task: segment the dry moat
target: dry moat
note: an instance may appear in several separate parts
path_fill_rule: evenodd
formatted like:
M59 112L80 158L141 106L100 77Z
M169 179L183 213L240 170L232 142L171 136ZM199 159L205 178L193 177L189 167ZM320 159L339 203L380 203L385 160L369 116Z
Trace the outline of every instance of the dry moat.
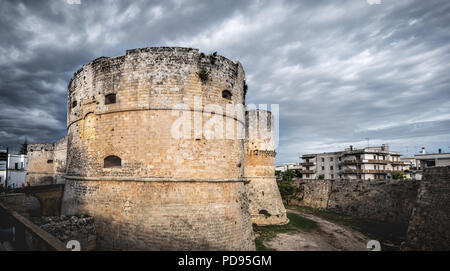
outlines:
M401 243L405 241L408 224L383 222L357 218L328 211L319 210L307 207L293 206L289 206L287 210L290 222L286 225L261 227L254 226L256 237L256 249L262 251L268 250L287 251L368 251L367 244L369 240L378 240L381 244L381 249L389 251L396 250L400 250Z

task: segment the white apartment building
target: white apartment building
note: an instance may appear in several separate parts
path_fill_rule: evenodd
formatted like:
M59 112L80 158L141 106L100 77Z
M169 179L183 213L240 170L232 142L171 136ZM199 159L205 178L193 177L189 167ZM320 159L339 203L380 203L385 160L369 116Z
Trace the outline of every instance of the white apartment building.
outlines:
M322 174L324 179L334 179L337 175L337 171L336 160L340 153L338 152L328 152L330 153L315 154L311 154L303 155L301 164L302 168L300 172L302 176L301 177L305 179L320 179Z
M299 170L301 169L301 165L296 163L286 163L281 166L277 166L275 167L275 171L286 172L284 171L291 170Z
M409 169L409 164L400 161L400 154L396 152L391 152L386 144L378 147L369 147L361 149L355 149L351 146L343 151L337 152L332 152L317 154L307 154L302 156L302 169L300 170L301 178L306 179L384 179L388 179L392 178L392 172L397 171L404 171Z
M5 186L6 177L8 178L7 185L12 188L17 188L21 187L25 184L25 180L27 169L27 155L8 154L8 170L6 170L6 161L0 161L0 185Z
M429 167L442 166L449 166L450 164L450 153L443 153L441 149L439 149L438 153L432 153L428 154L425 152L425 148L422 148L422 153L414 156L417 162L417 168L421 170L423 170Z
M410 166L408 167L412 170L417 168L417 163L416 158L412 157L400 157L400 161L404 162L406 164Z

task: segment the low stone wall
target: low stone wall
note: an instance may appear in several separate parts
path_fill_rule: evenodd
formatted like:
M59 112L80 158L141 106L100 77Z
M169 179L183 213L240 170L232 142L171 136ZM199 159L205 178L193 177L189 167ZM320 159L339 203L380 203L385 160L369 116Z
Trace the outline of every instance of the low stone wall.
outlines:
M2 227L9 229L14 228L14 238L8 241L9 245L8 245L12 250L27 251L29 250L34 251L54 250L59 251L67 251L65 244L52 235L47 232L36 225L27 218L0 201L0 223Z
M303 180L297 179L295 181L303 190L298 199L293 202L295 204L316 208L326 209L334 212L362 218L388 222L403 223L408 223L414 204L417 195L418 185L417 181L385 180Z
M329 194L331 190L331 186L332 182L328 180L310 180L294 179L295 183L299 186L303 192L301 193L299 198L292 200L292 203L295 205L305 206L322 209L327 209L329 197Z
M402 247L402 250L450 250L450 213L449 209L450 205L450 166L444 167L436 167L425 170L420 186L419 191L408 229L406 241Z
M41 206L39 201L36 197L28 195L24 193L9 193L4 195L0 195L0 202L7 206L12 210L18 213L27 218L34 216L39 216L41 213Z
M85 251L96 249L96 232L94 224L94 218L82 214L78 216L41 216L41 206L40 202L36 197L22 193L10 193L12 194L0 195L0 228L5 229L15 227L16 231L15 237L16 241L12 243L14 250L66 250L65 244L71 240L76 240L80 242L81 250Z

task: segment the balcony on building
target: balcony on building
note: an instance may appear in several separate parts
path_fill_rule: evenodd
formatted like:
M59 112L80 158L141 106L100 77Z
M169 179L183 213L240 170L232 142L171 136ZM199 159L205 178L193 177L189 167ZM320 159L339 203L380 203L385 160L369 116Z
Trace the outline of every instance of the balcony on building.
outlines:
M316 164L317 163L313 162L309 161L311 162L302 162L301 165L304 166L315 166Z
M392 170L386 170L372 169L345 169L340 172L347 174L385 174L392 173Z
M347 159L342 161L338 163L341 164L345 165L360 164L382 164L386 165L392 162L388 160L374 159L367 159L363 160L359 159Z

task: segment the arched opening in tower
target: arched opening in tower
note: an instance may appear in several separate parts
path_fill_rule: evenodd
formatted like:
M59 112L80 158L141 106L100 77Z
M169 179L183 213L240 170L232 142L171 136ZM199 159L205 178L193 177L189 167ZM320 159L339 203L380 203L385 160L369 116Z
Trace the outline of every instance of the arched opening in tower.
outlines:
M104 168L121 167L121 158L117 157L117 156L112 155L107 157L104 160Z
M222 98L224 98L230 100L231 100L232 94L230 91L226 90L225 89L222 93Z

